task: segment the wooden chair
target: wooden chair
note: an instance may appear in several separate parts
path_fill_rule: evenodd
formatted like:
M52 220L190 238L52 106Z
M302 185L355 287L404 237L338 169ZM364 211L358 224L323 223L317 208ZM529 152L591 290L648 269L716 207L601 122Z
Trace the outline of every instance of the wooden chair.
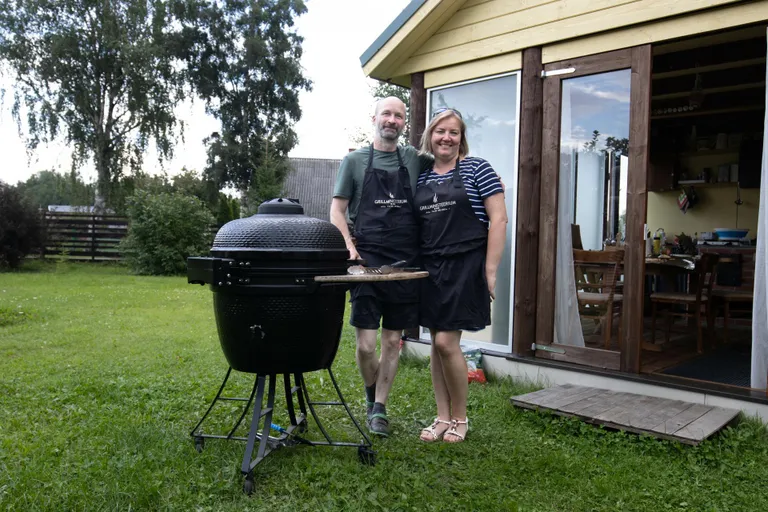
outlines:
M610 346L614 314L621 314L622 295L615 292L617 280L621 274L621 267L624 255L624 250L600 251L587 251L574 249L573 254L578 303L580 316L595 319L601 326L605 348L609 350ZM621 340L621 326L619 325L619 340Z
M710 339L712 339L714 323L714 308L710 307L712 302L712 287L716 277L716 266L719 256L715 254L706 253L696 262L696 267L692 275L689 292L674 292L652 293L650 297L652 305L652 317L651 342L655 343L657 308L658 304L666 304L670 306L667 312L667 325L665 342L669 343L672 317L679 316L690 318L695 318L697 337L697 349L698 353L703 353L703 336L701 322L702 307L704 310ZM674 311L674 305L685 305L685 312Z
M728 329L732 303L745 303L752 304L754 299L754 294L752 290L738 290L716 289L712 293L714 299L716 299L716 303L712 306L716 308L718 304L722 304L724 309L723 321L724 333L724 339L725 343L730 342Z
M580 231L580 226L577 224L571 224L572 238L572 248L574 249L583 250L583 244Z

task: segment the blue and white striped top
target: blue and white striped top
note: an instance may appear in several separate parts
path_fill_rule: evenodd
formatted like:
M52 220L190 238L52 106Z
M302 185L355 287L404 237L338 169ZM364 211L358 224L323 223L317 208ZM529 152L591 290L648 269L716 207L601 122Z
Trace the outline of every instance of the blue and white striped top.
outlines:
M459 171L473 210L480 220L488 227L489 220L483 200L503 191L499 177L488 161L478 157L467 157L460 161ZM436 174L432 168L418 175L417 187L429 183L435 182L440 183L452 177L452 171L442 175Z

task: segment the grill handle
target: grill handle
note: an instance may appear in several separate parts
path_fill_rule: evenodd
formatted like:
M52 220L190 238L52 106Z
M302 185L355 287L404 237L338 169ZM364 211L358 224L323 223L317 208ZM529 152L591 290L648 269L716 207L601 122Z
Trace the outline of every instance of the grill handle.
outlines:
M226 258L198 257L187 257L187 275L189 284L198 284L203 285L226 281L226 272L225 267L232 264L234 260Z

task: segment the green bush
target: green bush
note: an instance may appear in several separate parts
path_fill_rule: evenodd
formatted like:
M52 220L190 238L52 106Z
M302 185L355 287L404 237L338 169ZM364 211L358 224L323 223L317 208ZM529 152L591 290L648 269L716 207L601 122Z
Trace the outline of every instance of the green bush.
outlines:
M24 200L16 188L0 182L0 268L17 268L25 256L34 252L42 247L44 236L40 216L36 208Z
M185 195L164 193L152 194L145 191L138 191L128 199L128 214L130 221L128 235L121 243L120 249L128 264L135 273L156 275L183 273L186 269L186 257L207 254L211 245L210 227L214 222L213 216L199 199Z

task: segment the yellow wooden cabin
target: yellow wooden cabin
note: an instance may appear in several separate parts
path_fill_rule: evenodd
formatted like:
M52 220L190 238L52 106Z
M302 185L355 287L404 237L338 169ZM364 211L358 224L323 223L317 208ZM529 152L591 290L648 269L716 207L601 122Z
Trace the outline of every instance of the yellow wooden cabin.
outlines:
M767 418L768 320L765 316L765 262L758 247L767 243L766 193L761 195L765 128L767 0L413 0L360 58L367 76L411 88L411 143L416 146L432 111L444 105L461 111L466 122L471 153L488 159L506 184L506 201L510 222L491 326L481 333L465 333L464 340L483 349L492 369L540 381L583 382L586 378L610 388L640 387L666 397L680 389L695 390L705 400L721 400ZM606 307L600 281L590 283L596 274L573 259L575 248L598 252L621 250L620 277ZM408 347L420 351L428 334L418 333ZM701 261L717 261L715 272L703 271ZM684 311L692 316L681 321L673 316Z

